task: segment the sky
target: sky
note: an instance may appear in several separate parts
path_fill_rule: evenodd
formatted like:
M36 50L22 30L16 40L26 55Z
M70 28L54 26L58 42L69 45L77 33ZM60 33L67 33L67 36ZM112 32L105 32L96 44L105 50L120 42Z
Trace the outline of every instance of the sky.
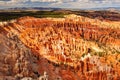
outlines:
M21 7L46 7L61 8L69 8L80 9L95 8L110 7L120 7L120 0L0 0L0 9L10 8Z

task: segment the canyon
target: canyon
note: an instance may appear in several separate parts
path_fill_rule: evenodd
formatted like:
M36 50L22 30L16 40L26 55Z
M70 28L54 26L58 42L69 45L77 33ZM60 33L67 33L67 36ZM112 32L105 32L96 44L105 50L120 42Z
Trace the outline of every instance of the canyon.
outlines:
M8 79L11 80L21 80L26 77L29 78L29 77L33 80L41 80L41 77L45 78L45 76L46 76L48 80L120 80L120 21L115 21L95 19L90 18L71 14L72 15L67 15L63 18L38 18L26 16L13 20L6 22L0 22L0 56L0 80Z

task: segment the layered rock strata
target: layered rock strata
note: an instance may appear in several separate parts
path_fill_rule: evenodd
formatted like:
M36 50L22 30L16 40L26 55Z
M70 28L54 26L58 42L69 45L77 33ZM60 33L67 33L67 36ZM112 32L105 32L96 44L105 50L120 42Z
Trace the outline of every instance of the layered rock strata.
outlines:
M0 40L1 42L1 48L5 45L2 43L6 43L4 48L6 48L0 51L4 53L4 54L9 52L3 52L5 51L9 51L9 47L10 48L12 52L7 55L5 55L9 57L6 59L0 58L0 59L5 61L2 64L10 63L9 67L10 66L14 66L14 67L10 69L10 73L5 67L3 70L4 66L0 66L1 68L0 70L1 76L7 76L5 75L14 76L18 74L18 73L22 75L24 77L29 77L36 78L36 79L46 71L50 80L57 80L58 78L64 80L97 80L95 79L102 80L119 80L120 78L120 37L119 26L120 22L114 22L112 23L112 21L108 22L104 21L103 22L98 20L97 22L93 23L95 21L92 19L85 18L80 16L70 15L65 18L61 18L57 19L53 18L44 18L24 17L20 18L14 21L12 21L8 23L2 23L0 28L1 32L2 39ZM22 69L18 67L20 61L20 66L23 66ZM12 61L8 60L12 57ZM7 35L4 38L3 35ZM26 71L24 73L24 67ZM9 73L5 73L7 70ZM112 24L113 28L112 26L108 26ZM102 24L103 24L106 24L104 26ZM100 22L103 23L99 24ZM34 68L33 70L31 69Z

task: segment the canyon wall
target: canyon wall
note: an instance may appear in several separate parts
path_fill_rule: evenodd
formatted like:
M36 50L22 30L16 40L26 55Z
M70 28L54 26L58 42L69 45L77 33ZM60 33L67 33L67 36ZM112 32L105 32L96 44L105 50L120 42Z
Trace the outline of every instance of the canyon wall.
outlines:
M13 51L18 51L17 53L13 52L13 54L18 56L18 58L13 56L12 60L13 60L10 66L14 66L18 64L19 63L19 59L20 57L24 61L20 63L20 64L26 68L24 62L28 62L26 66L30 65L31 67L29 68L34 68L38 70L34 71L31 70L27 69L25 70L27 70L29 74L23 72L24 68L22 70L17 67L18 71L19 72L15 72L14 68L10 69L13 72L10 72L9 76L14 76L18 74L16 73L20 73L23 77L27 77L38 78L38 76L40 76L45 72L47 72L49 80L81 80L97 80L95 79L102 80L119 80L120 78L120 34L119 30L120 30L119 26L120 22L110 21L104 21L96 20L80 16L73 15L69 15L64 18L45 18L23 17L18 19L10 22L2 23L1 22L0 28L1 32L0 33L1 35L6 35L5 39L1 40L3 44L7 42L13 46L9 46L5 47L6 50L8 47ZM9 73L6 73L2 66L0 70L1 74L0 76L4 76L8 74ZM12 55L12 54L9 53L10 58L7 58L8 63ZM13 43L9 43L9 42L13 41ZM19 47L15 47L17 44ZM12 36L14 35L18 37L16 37ZM25 51L30 51L28 52L23 52ZM35 61L36 63L32 62ZM20 43L21 45L18 45ZM3 36L1 37L4 38ZM2 44L1 47L3 46ZM11 48L14 47L16 48ZM24 60L25 57L25 61Z

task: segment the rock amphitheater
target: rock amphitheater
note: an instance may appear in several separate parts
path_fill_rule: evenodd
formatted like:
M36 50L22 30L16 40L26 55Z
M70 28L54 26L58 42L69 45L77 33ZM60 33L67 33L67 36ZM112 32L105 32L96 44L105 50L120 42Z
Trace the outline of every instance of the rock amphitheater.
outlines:
M36 18L27 16L6 22L0 22L0 56L0 80L120 80L120 21L102 21L98 19L92 19L85 17L79 16L72 14L68 15L63 18Z

